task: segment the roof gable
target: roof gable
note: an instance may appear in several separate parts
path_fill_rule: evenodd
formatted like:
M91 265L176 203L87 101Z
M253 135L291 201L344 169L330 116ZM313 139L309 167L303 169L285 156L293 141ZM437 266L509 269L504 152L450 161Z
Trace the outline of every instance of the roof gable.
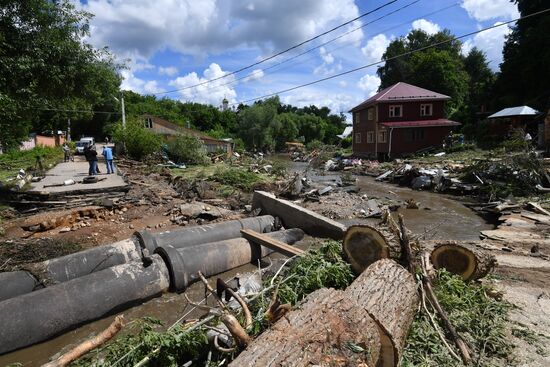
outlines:
M383 102L413 101L434 100L447 100L451 99L449 96L422 88L403 82L399 82L381 91L350 110L349 112L353 112L373 104Z

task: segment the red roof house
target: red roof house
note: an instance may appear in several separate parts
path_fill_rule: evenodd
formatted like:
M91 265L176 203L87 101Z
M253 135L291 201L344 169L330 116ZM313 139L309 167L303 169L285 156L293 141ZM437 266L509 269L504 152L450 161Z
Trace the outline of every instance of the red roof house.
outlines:
M444 111L444 103L451 98L445 95L405 83L399 82L379 92L349 111L353 116L353 149L354 155L366 157L375 157L379 159L397 157L406 154L418 152L434 146L439 146L454 127L462 124L446 119Z

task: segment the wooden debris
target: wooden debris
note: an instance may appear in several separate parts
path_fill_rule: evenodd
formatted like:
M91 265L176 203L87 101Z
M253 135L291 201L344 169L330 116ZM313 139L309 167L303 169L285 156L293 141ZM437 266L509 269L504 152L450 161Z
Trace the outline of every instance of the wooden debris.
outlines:
M368 225L355 225L349 227L344 236L343 243L343 252L345 257L356 274L362 273L368 266L381 259L388 258L399 259L401 256L401 247L398 238L387 228L380 226L376 228Z
M299 256L304 255L305 251L292 246L285 243L269 237L250 229L241 229L241 235L248 240L290 257L293 256Z
M485 277L496 265L496 261L494 256L480 248L465 242L450 241L436 242L434 248L431 252L430 259L435 269L445 268L451 273L459 275L465 280L475 280Z
M321 289L309 295L297 309L290 312L257 338L232 362L229 366L295 366L299 365L346 366L398 366L406 336L417 308L419 300L416 290L416 285L412 275L392 260L385 259L375 263L362 274L344 291L329 289Z
M63 367L68 365L90 351L98 347L106 342L116 335L123 327L123 315L118 315L115 319L109 326L109 327L93 338L82 343L61 356L54 361L45 364L41 367Z

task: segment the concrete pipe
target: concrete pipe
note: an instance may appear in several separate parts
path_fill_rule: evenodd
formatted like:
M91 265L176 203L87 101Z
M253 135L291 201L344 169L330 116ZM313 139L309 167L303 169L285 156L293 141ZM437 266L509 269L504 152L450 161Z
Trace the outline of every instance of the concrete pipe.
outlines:
M147 231L139 231L135 233L143 248L146 248L152 255L157 247L164 246L170 246L178 248L241 237L240 229L251 229L257 232L263 233L270 232L274 229L275 223L274 217L269 215L264 216L252 217L238 220L234 220L212 224L188 227L181 229L154 233Z
M33 291L38 287L42 288L43 286L60 283L111 267L133 261L137 261L141 260L141 251L139 243L135 238L132 238L111 244L96 247L61 257L33 264L29 264L24 267L24 271L0 273L0 301ZM31 278L35 280L35 284L32 285Z
M156 253L160 255L165 261L170 274L171 286L172 291L180 292L185 290L188 286L198 280L197 272L200 271L207 277L215 275L257 260L273 252L273 251L262 246L252 244L247 240L243 238L235 238L221 241L180 248L169 246L161 246L156 249ZM304 232L300 229L293 229L269 233L268 236L291 245L304 237Z
M2 322L0 329L0 354L8 352L46 340L83 323L91 321L123 309L156 296L167 290L169 286L169 273L162 258L157 255L152 255L152 264L145 268L140 261L119 265L30 293L16 297L0 302L0 318Z
M10 272L6 272L0 273L0 301L14 297L23 294L31 292L38 288L43 288L39 281L30 273L26 271L14 271Z

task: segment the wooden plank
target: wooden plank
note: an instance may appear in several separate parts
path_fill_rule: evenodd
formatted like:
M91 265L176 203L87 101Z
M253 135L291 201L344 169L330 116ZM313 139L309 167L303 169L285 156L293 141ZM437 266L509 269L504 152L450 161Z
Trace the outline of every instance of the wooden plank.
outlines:
M285 243L274 239L250 229L241 229L241 233L243 237L250 241L258 244L280 253L286 256L299 256L304 255L305 251L294 247L289 245Z

